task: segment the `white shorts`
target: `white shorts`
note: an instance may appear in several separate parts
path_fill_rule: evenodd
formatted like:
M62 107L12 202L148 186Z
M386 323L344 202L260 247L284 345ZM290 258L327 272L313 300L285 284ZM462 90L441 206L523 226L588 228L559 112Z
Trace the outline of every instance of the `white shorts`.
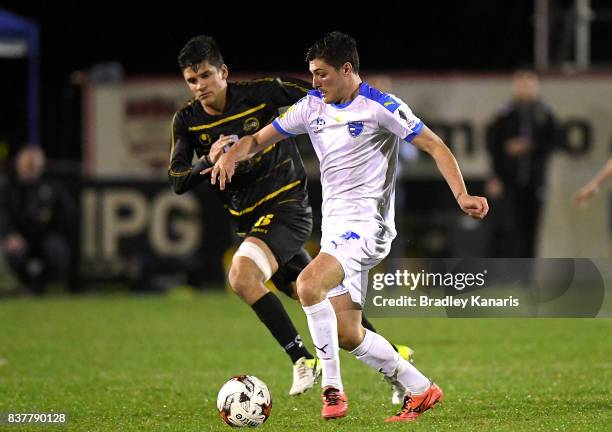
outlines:
M333 231L323 232L321 240L321 251L333 256L338 260L344 271L344 279L341 284L329 291L328 297L334 297L348 292L351 297L352 301L363 306L366 298L368 283L368 272L388 255L391 245L391 239L383 235L383 229L378 225L348 225L343 232Z

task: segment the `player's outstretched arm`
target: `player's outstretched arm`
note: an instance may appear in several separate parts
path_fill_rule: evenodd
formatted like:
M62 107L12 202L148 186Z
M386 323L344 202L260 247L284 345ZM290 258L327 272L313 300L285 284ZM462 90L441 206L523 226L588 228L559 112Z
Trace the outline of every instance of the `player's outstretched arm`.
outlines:
M428 127L424 126L422 131L411 141L415 146L431 155L435 161L439 170L451 189L456 200L460 207L465 213L474 218L482 219L487 215L489 208L486 198L478 196L472 196L468 194L462 175L457 162L452 153L442 140L432 131Z
M584 185L575 193L574 198L575 203L579 208L583 208L587 206L587 204L591 197L597 193L608 177L612 176L612 158L610 158L607 163L595 177L590 181Z
M245 136L233 145L228 152L222 155L211 170L211 184L215 185L218 178L221 191L224 190L226 182L231 182L235 170L235 166L237 162L248 159L251 156L280 141L286 137L276 130L276 129L271 123L255 134Z

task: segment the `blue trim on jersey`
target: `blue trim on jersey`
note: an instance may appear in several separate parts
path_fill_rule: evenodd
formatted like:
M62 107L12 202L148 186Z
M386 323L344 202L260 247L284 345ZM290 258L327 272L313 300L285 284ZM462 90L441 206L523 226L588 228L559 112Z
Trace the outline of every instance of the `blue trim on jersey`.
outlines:
M335 107L336 108L342 109L347 107L352 103L354 99L353 99L349 101L341 104L332 103L331 105Z
M392 113L393 113L400 107L400 103L388 94L370 86L370 85L364 82L360 87L359 94L382 105L386 109Z
M416 126L411 133L404 138L404 141L409 142L411 142L413 138L417 136L422 130L424 126L424 124L421 120Z
M357 98L350 100L347 102L340 104L332 103L331 105L335 107L335 108L342 109L347 107ZM360 85L358 96L362 94L362 89L364 85L367 86L367 84L363 82Z
M377 89L372 87L368 84L365 81L360 84L358 96L360 95L368 99L375 101L381 105L386 109L392 113L393 113L400 107L400 103L388 94L384 93ZM332 103L331 105L338 109L342 109L348 107L356 98L341 104Z
M307 93L307 94L318 98L321 99L323 98L321 91L317 90L309 90Z
M284 130L280 125L277 118L272 123L276 130L280 133L286 136L291 137L295 136L295 134L292 134Z
M356 98L350 100L350 101L339 104L332 103L331 105L336 108L341 108L339 109L345 108L351 104L352 104L354 100L358 98ZM370 86L363 82L359 85L359 93L357 93L357 96L361 95L366 96L362 93L364 86L370 87Z

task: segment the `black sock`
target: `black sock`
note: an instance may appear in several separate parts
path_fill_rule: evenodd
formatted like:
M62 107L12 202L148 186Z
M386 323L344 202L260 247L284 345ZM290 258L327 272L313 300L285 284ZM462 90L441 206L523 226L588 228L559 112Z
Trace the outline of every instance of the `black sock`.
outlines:
M362 319L361 323L363 327L375 333L377 333L376 329L374 327L371 322L367 319L363 313L362 314Z
M376 329L374 327L370 321L362 314L362 322L361 322L363 327L373 332L377 333ZM391 342L390 342L393 348L396 352L399 352L396 346Z
M272 292L268 292L251 306L259 318L261 320L294 363L301 357L313 358L302 342L301 338L279 299Z

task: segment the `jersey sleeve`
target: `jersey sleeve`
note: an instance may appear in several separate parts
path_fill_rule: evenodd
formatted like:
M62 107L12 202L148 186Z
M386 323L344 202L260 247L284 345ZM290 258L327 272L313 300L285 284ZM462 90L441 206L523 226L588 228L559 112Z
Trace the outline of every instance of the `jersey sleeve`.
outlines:
M200 168L193 169L192 163L194 151L190 143L190 138L187 132L187 128L179 112L175 114L172 123L172 131L171 140L170 159L168 171L168 178L172 189L176 194L181 194L193 188L203 182L206 176L199 175Z
M277 131L286 136L293 136L307 133L306 125L308 101L308 97L304 97L290 107L282 114L273 121L273 125Z
M411 142L413 138L419 134L425 125L412 111L406 103L395 97L389 97L389 101L382 104L378 110L378 120L381 127L399 137L407 142Z

